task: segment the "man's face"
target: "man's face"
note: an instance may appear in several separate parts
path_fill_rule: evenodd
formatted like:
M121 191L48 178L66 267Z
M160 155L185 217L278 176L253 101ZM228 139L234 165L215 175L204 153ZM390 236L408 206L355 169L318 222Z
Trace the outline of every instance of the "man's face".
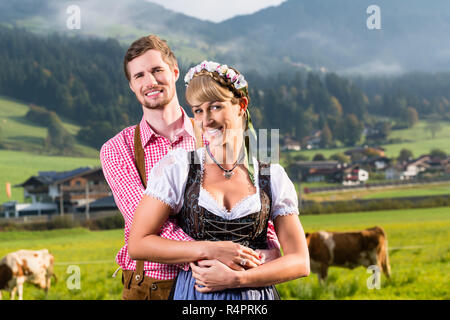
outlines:
M131 89L135 94L137 99L145 108L154 109L163 108L171 102L175 95L176 91L175 83L179 76L179 69L175 66L172 71L168 64L163 60L160 52L152 49L137 57L128 63L128 69L130 76L129 84Z

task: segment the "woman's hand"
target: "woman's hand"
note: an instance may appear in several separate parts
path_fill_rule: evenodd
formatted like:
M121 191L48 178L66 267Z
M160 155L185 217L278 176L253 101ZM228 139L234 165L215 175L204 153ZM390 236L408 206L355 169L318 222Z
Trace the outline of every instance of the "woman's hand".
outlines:
M193 263L189 263L191 268L193 277L196 281L195 289L202 293L218 291L223 290L229 288L235 288L239 286L239 272L231 269L225 265L221 262L216 260L203 260L197 262L197 265Z
M230 268L234 270L241 271L246 269L253 268L258 266L262 263L261 259L260 254L252 249L230 241L220 241L218 242L209 242L210 246L207 255L207 259L211 260L216 259L218 260Z

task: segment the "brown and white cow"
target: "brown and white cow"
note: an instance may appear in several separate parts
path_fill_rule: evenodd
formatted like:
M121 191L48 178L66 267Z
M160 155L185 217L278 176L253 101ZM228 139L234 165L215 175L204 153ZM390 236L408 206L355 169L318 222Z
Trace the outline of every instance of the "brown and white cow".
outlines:
M11 300L15 300L15 295L18 290L18 299L23 301L23 284L26 282L31 283L44 290L47 292L51 285L51 278L54 277L56 282L56 277L53 271L54 258L46 248L41 250L21 250L7 254L0 262L0 299L2 299L1 290L5 290L11 292Z
M328 273L329 266L335 266L353 269L354 268L360 266L368 267L375 264L389 279L390 275L390 266L389 262L387 237L384 231L381 227L375 226L375 227L360 231L350 232L335 232L321 231L305 234L309 250L311 271L317 274L320 282L326 281Z

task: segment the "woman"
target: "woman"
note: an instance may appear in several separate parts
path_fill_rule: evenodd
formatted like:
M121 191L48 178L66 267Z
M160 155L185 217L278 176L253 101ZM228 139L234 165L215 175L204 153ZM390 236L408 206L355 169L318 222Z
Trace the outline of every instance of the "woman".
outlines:
M244 139L244 132L248 129L254 134L248 109L249 99L247 82L237 70L217 63L204 61L190 70L186 76L186 99L192 109L195 121L201 126L204 137L208 142L205 148L190 152L179 149L170 152L152 169L145 194L135 213L129 241L129 252L133 259L146 259L162 263L174 263L191 262L189 271L182 270L178 275L174 290L174 299L276 299L277 293L274 284L309 275L309 255L303 229L298 218L298 201L294 186L280 164L260 164L249 152L249 140ZM244 268L229 269L220 260L192 261L192 250L198 246L199 241L231 241L249 248L237 263ZM254 250L267 249L267 224L269 219L273 220L284 256L262 264ZM198 241L190 243L167 240L158 236L159 229L170 215L176 216L178 223L189 236ZM217 279L217 274L222 275L222 279Z

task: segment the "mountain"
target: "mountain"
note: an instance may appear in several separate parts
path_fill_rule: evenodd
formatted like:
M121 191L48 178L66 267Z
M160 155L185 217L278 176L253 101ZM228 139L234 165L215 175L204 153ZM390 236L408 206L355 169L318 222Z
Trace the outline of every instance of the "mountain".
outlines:
M87 36L114 37L126 46L139 36L151 33L156 33L167 39L181 60L188 65L208 58L237 66L241 70L255 69L263 73L296 69L328 70L344 74L397 74L410 71L441 71L450 69L450 41L445 41L450 33L450 0L377 0L376 5L380 8L381 29L369 30L366 23L371 14L367 13L367 8L375 2L371 0L288 0L277 6L267 8L253 14L238 16L220 23L214 23L185 16L144 0L117 1L95 0L81 0L76 2L80 9L81 30L67 30L66 21L70 15L66 11L72 1L31 0L0 2L0 18L3 23L24 27L34 32L42 33L55 31L70 35L82 34Z
M264 55L273 59L285 61L293 66L305 64L315 69L324 67L333 71L350 73L354 72L369 73L395 73L414 70L435 71L450 68L450 41L445 41L450 33L450 2L445 0L426 1L422 0L380 0L375 2L380 9L381 30L369 30L366 23L370 15L365 12L374 1L368 0L289 0L279 6L262 10L252 15L239 16L222 23L222 28L229 31L221 42L251 39L260 45L259 57L262 51Z

